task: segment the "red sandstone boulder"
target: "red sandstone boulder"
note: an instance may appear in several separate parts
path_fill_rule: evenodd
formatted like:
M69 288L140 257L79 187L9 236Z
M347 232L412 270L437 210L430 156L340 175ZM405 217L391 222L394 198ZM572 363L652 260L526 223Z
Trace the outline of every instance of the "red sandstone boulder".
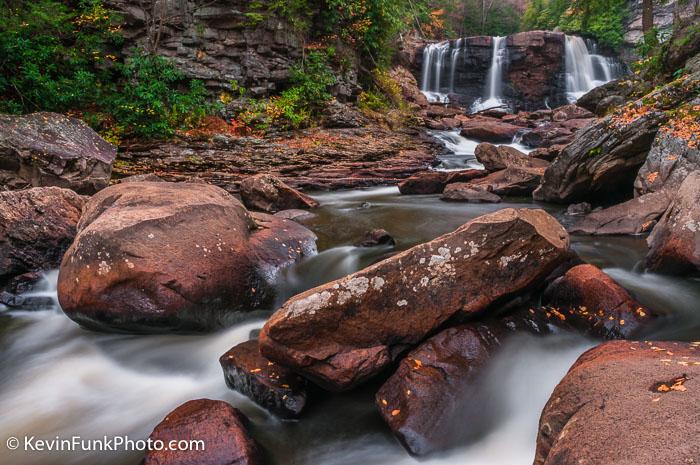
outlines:
M260 447L248 436L247 419L242 413L225 402L206 399L199 399L186 402L168 414L162 422L157 425L149 437L152 442L161 441L164 446L163 450L149 450L140 465L262 465ZM196 446L185 448L188 450L169 450L169 441L203 441Z
M647 465L666 464L693 464L700 456L700 423L698 419L700 400L700 343L650 342L644 343L616 341L603 344L583 354L555 389L540 418L535 465L589 464L594 465L623 464Z
M307 381L286 368L264 358L260 353L257 340L252 340L237 345L220 357L220 361L226 382L229 387L245 395L264 408L283 418L296 418L300 416L307 403Z
M630 234L639 234L649 232L655 225L657 221L665 212L670 202L669 195L665 192L647 194L608 208L590 213L575 223L568 229L571 234L609 235Z
M489 361L507 336L518 330L539 333L547 332L546 325L520 313L503 319L477 323L446 329L424 342L410 353L400 362L396 371L382 386L375 396L375 402L383 419L405 448L413 455L422 456L458 445L467 438L481 432L484 425L478 419L483 416L484 404L475 391L474 382L482 375Z
M485 177L476 180L470 183L473 187L483 189L501 196L529 196L539 185L546 168L512 167L506 169L492 173Z
M271 360L288 366L330 390L341 391L357 386L382 371L402 352L416 344L457 314L466 315L487 311L493 302L502 302L540 285L542 280L568 258L569 241L566 232L552 217L542 210L505 209L473 220L453 232L394 256L344 278L323 285L291 298L268 320L260 335L261 353Z
M514 167L539 168L545 168L550 165L546 161L531 157L512 147L506 146L497 146L487 143L480 143L475 150L475 155L478 161L482 164L487 171L492 172Z
M650 250L646 258L646 266L649 270L672 274L694 273L700 270L700 171L694 171L685 179L676 193L670 205L650 235L647 240Z
M549 307L545 309L548 317L562 325L568 326L591 335L610 339L619 338L629 339L639 335L653 318L650 311L632 298L627 291L594 265L584 264L572 268L549 285L543 296L543 303Z
M58 278L58 296L64 313L82 325L96 329L137 332L202 331L226 325L244 313L270 303L275 293L272 282L277 270L305 254L315 252L315 236L300 224L258 213L254 219L236 199L222 189L210 185L160 182L152 183L134 182L114 185L93 196L85 206L75 240L64 256Z
M479 186L475 186L469 183L455 183L447 185L441 197L441 200L449 201L475 203L497 203L501 202L501 198L497 195L490 192L485 188Z
M86 199L71 190L54 187L44 187L18 191L0 192L0 288L4 287L13 277L42 270L48 270L57 268L64 253L75 237L77 224Z
M476 118L464 124L460 134L464 137L481 141L496 143L511 142L518 131L522 129L521 127L494 119L490 120L485 118Z
M260 174L245 178L241 181L240 188L240 194L244 204L250 209L272 213L288 209L310 209L318 206L318 202L297 190L289 186L279 179L271 175L264 174Z
M0 185L10 190L31 187L55 186L71 189L83 194L91 194L107 186L111 175L112 164L116 157L116 148L104 140L82 121L59 114L46 112L19 116L9 115L0 115Z
M423 195L440 193L444 190L448 175L448 172L432 171L428 171L416 174L398 184L399 192L404 195Z

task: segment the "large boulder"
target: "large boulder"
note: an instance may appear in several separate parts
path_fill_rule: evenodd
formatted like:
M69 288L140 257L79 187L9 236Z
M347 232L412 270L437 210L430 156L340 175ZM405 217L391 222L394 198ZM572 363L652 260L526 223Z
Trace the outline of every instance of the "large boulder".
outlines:
M506 169L492 173L487 176L471 182L472 187L479 189L484 189L500 196L529 196L539 185L546 168L538 167L511 167Z
M475 186L469 183L455 183L447 185L441 197L441 200L458 202L479 203L500 203L501 199L499 196L491 192L486 188L479 186Z
M500 320L475 323L446 329L424 342L410 353L400 362L396 371L381 387L375 397L375 402L383 419L404 447L413 455L422 456L449 448L485 430L483 411L484 404L475 386L492 356L509 334L519 330L546 332L545 325L527 316L517 315Z
M574 140L565 148L546 171L540 187L532 194L536 200L564 203L578 202L583 200L608 198L612 195L627 194L631 189L632 181L645 160L660 126L669 119L668 110L678 107L700 89L700 77L690 76L669 84L653 92L576 133Z
M667 210L650 235L647 240L650 249L645 262L648 270L672 274L694 273L700 270L700 171L695 171L689 175L681 185Z
M448 184L462 182L468 182L474 179L486 176L489 172L479 169L468 169L457 171L448 172L442 171L427 171L416 174L401 182L398 187L401 194L406 195L418 195L437 194L442 193Z
M0 192L0 289L15 276L38 271L58 268L64 253L73 241L83 205L86 199L71 190L54 187L45 187L18 191Z
M303 378L286 368L268 360L260 354L258 340L250 340L233 347L219 358L226 382L229 387L247 396L264 408L283 418L296 418L300 416L307 403L307 381Z
M102 139L99 135L80 120L53 113L36 113L22 116L0 115L0 188L11 189L30 187L55 186L71 189L84 194L91 194L107 186L111 175L112 164L116 156L116 148Z
M270 303L274 292L272 281L276 270L303 255L315 251L315 236L300 224L268 215L258 215L258 223L236 199L220 188L205 184L133 182L114 185L93 196L85 206L75 240L63 258L58 279L58 297L64 312L82 325L103 330L146 332L207 330L228 324L244 313Z
M481 118L475 118L464 123L461 131L461 135L467 138L474 139L479 141L497 143L511 142L516 134L522 129L521 127L495 119Z
M552 282L543 294L543 303L548 306L547 315L559 323L576 329L587 334L608 339L621 338L627 339L637 336L646 328L653 317L651 311L632 298L629 293L605 273L593 265L583 264L569 269L565 274Z
M244 414L227 403L222 401L205 399L187 401L168 414L155 428L149 437L150 442L161 447L154 447L146 453L141 465L259 465L263 463L261 449L248 433L248 421ZM188 441L180 446L170 447L171 441Z
M574 223L567 230L573 234L608 235L625 235L640 234L648 232L654 227L657 221L665 212L670 202L670 194L663 192L655 192L646 194L608 208L592 212Z
M376 375L391 363L400 353L414 345L447 322L450 318L487 311L492 303L505 301L540 285L541 281L567 258L569 243L568 235L555 219L542 210L506 209L472 220L451 233L410 249L342 279L325 284L291 298L267 321L260 335L261 352L267 358L291 367L327 389L339 391L349 389Z
M555 389L543 411L540 420L534 465L589 464L593 465L614 464L693 464L700 456L698 409L700 402L700 343L652 342L642 343L622 341L604 343L582 355Z
M650 84L635 76L631 75L618 80L612 81L603 85L596 87L578 99L576 105L596 114L601 117L622 106L636 96L644 95L652 89Z
M484 167L487 171L492 172L514 167L529 167L546 168L550 164L543 160L531 157L510 146L497 146L487 143L480 143L475 150L475 155L477 159Z
M318 202L310 197L291 187L286 184L278 178L274 176L266 174L260 174L248 177L241 181L240 188L240 194L243 201L247 208L272 213L288 209L310 209L318 206Z
M686 133L686 138L675 135L672 128L662 128L658 133L644 164L639 171L634 184L636 194L641 195L666 189L672 192L677 191L681 184L691 172L700 170L700 150L697 146L700 142L700 124L696 121L695 126L689 125L690 133Z

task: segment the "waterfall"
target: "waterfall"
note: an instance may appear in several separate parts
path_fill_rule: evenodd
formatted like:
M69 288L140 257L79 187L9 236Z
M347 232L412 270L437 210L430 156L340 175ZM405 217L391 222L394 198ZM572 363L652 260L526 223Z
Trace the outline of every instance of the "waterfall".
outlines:
M442 72L445 65L445 57L450 48L450 41L443 42L426 45L423 52L422 77L421 90L426 96L430 102L447 102L447 95L441 92L442 86ZM453 53L450 57L451 69L455 60ZM453 70L450 70L451 74L453 74Z
M507 61L506 37L492 37L492 55L490 68L487 75L487 85L485 95L483 99L478 99L472 106L471 111L476 112L491 108L503 106L503 68Z
M594 88L620 77L623 73L621 66L614 59L598 54L597 45L591 42L587 43L580 37L567 35L565 39L565 63L567 100L573 104L577 99Z

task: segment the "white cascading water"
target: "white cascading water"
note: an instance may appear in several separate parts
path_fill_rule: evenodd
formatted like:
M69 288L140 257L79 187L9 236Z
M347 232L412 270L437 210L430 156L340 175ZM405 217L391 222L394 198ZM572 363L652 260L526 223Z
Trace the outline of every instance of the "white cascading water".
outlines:
M477 100L471 108L472 112L476 112L491 108L499 107L503 105L503 68L507 61L506 37L492 37L492 58L489 71L487 75L487 85L484 99Z
M447 102L447 94L441 92L442 71L444 66L445 57L450 48L450 41L432 44L428 44L424 49L423 55L422 74L421 90L426 96L429 102Z
M597 87L620 77L621 73L620 65L610 58L598 54L596 45L591 42L590 47L582 37L567 35L565 39L565 63L567 100L573 104L578 98Z

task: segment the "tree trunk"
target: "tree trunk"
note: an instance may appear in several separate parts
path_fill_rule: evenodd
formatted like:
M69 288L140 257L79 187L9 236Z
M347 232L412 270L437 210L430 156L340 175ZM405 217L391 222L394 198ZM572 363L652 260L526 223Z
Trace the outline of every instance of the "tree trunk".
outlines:
M642 29L644 33L646 33L651 30L654 26L653 21L654 12L653 11L653 0L643 0L642 11Z

